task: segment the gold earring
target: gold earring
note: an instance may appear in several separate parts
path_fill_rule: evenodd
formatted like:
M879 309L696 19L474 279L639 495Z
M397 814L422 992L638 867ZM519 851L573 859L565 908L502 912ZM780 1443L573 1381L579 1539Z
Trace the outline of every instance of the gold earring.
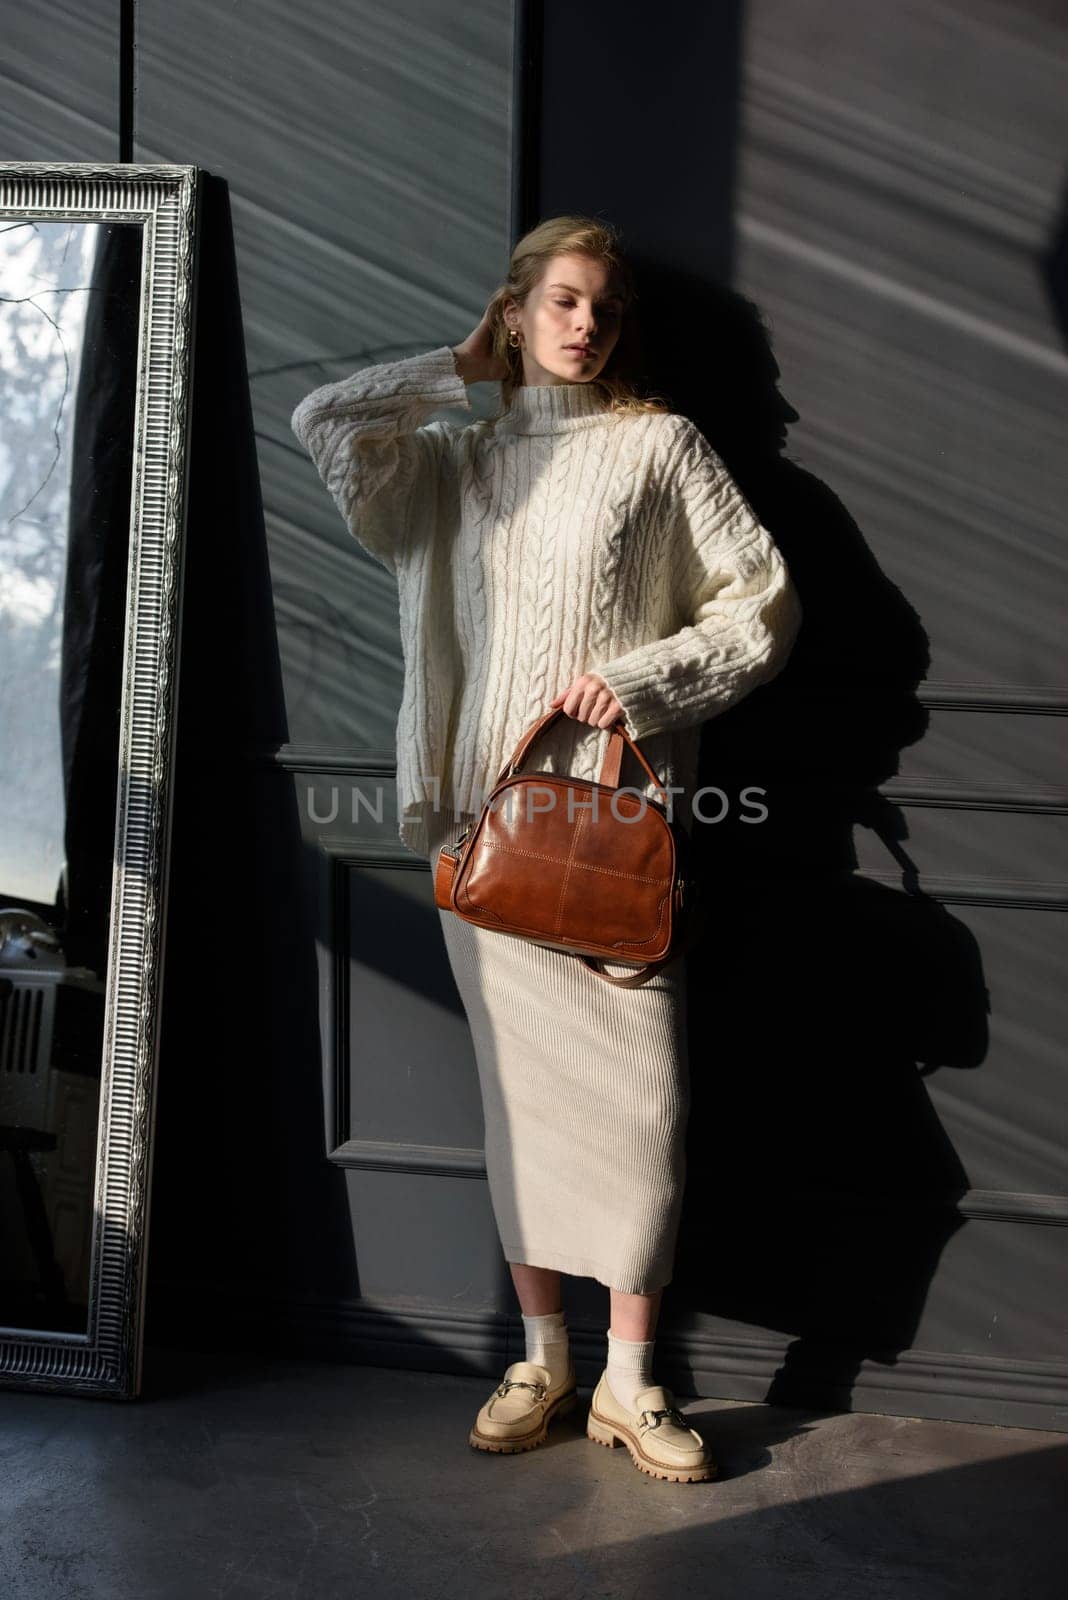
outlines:
M510 329L508 337L508 342L511 348L516 349L520 347L521 341L520 335L516 329Z

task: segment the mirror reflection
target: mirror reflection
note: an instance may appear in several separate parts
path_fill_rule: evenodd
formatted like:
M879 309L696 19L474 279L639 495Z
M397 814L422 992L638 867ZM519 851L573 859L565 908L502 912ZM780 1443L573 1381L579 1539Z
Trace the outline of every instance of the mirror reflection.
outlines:
M115 819L137 390L137 351L142 269L141 223L0 218L0 988L0 1328L87 1332L115 836Z

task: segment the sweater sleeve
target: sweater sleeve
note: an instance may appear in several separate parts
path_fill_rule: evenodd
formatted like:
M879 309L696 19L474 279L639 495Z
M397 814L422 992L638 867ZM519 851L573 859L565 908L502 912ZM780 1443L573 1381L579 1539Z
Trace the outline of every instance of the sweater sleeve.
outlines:
M291 428L312 459L353 537L394 575L411 530L432 503L447 425L425 419L434 409L451 406L471 408L466 385L457 372L451 347L444 346L408 358L370 366L319 388L301 400L291 415Z
M803 620L800 599L778 545L756 517L725 464L693 422L680 417L669 471L665 534L671 542L668 557L675 616L683 624L676 632L640 645L591 670L601 676L623 706L627 731L638 740L669 729L696 725L721 713L782 671Z

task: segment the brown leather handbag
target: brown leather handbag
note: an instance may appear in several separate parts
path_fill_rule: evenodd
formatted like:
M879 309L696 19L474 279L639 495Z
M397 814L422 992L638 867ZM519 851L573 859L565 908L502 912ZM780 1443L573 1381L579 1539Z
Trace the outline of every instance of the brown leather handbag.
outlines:
M701 923L689 838L682 825L668 815L667 791L620 721L612 727L597 782L553 772L520 770L536 738L564 712L557 706L532 723L501 770L479 817L452 843L439 847L434 878L435 903L475 925L574 954L606 982L633 987L645 983L692 943ZM628 746L663 797L663 802L618 786L624 745ZM599 961L636 965L633 974L615 975L600 970Z

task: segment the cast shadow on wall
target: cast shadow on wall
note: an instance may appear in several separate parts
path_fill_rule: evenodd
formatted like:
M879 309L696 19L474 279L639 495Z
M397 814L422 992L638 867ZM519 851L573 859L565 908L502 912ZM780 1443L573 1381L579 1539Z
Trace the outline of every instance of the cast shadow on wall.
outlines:
M324 1159L324 1115L318 1006L314 858L303 846L293 779L274 754L289 737L229 193L224 179L203 174L200 278L195 329L194 380L169 911L146 1331L147 1342L213 1348L234 1340L247 1349L285 1338L286 1305L310 1285L323 1294L349 1292L358 1275L343 1172Z
M707 934L690 959L691 1108L686 1202L671 1296L695 1311L793 1336L765 1399L785 1404L846 1409L862 1363L892 1364L911 1345L944 1245L966 1220L955 1206L970 1182L921 1080L939 1069L978 1067L986 1055L988 998L978 947L969 929L922 889L922 873L906 854L907 818L878 788L897 773L901 750L923 738L928 716L916 693L929 667L928 639L915 610L878 564L849 512L829 487L784 455L788 425L799 416L782 394L768 331L755 304L736 292L645 267L641 273L644 351L685 351L685 373L646 366L645 381L701 427L782 549L801 594L805 622L783 674L703 728L699 783L723 791L703 803L711 822L693 826L711 913ZM902 889L859 875L853 841L856 826L872 828L902 873ZM744 822L737 796L748 784L762 788L766 819Z

